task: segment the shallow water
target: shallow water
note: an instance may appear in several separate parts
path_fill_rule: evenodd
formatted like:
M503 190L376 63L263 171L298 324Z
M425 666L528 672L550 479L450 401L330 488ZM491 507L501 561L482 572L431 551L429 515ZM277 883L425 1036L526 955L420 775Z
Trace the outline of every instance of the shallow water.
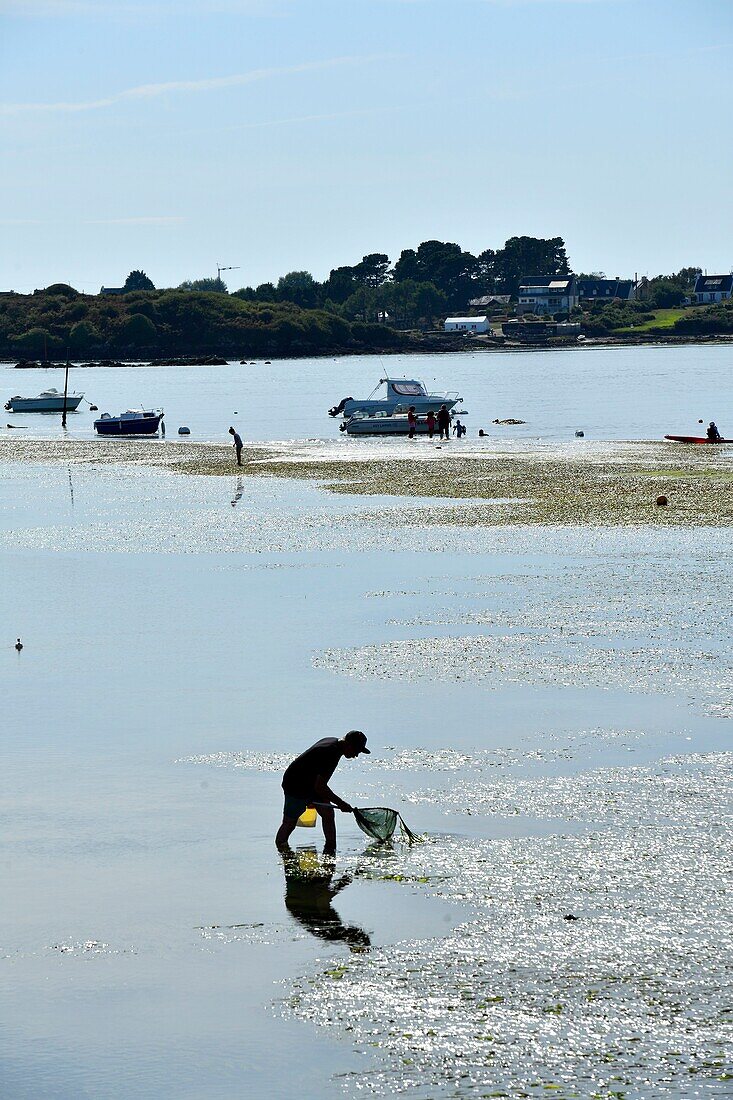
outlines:
M72 371L70 386L100 408L93 415L86 404L68 418L68 434L73 438L91 438L94 418L105 411L115 414L128 407L164 407L169 439L182 424L191 427L192 439L229 442L227 427L235 424L245 440L274 440L339 437L338 424L326 411L346 396L366 398L384 375L422 379L432 392L457 391L463 396L470 438L481 428L497 439L568 439L581 429L588 439L661 439L666 433L699 434L698 420L716 419L724 435L733 436L733 412L729 403L730 348L724 345L659 347L590 348L555 351L472 352L428 355L368 356L288 360L216 367L163 367L85 368ZM63 390L63 369L15 370L12 364L0 364L0 394L3 403L12 395L34 396L50 386ZM61 436L59 414L12 414L2 420L26 428L31 436ZM525 426L496 427L493 419L524 419Z
M675 1097L728 1096L730 908L726 906L730 816L730 549L707 530L447 529L419 522L393 523L412 503L329 495L309 483L176 476L128 469L13 465L0 467L3 729L0 750L3 908L0 912L0 1095L26 1098L288 1098L305 1075L312 1096L411 1093L422 1098L489 1095ZM335 788L357 805L392 804L427 842L375 852L350 819L340 817L340 851L334 866L313 852L321 837L301 829L294 863L284 866L271 844L280 813L279 769L303 745L354 726L366 730L373 756L342 765Z

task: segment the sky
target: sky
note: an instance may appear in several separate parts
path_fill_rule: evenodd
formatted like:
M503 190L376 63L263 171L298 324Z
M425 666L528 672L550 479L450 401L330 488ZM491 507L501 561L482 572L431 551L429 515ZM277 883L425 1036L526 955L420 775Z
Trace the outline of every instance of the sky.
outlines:
M230 289L272 281L291 270L308 270L318 279L372 251L398 255L428 239L453 241L475 254L516 235L563 236L573 270L623 276L663 274L693 264L716 274L733 269L733 149L729 119L733 100L733 0L0 0L0 289L25 293L61 280L89 293L122 284L129 270L143 268L159 288L215 274L219 263Z

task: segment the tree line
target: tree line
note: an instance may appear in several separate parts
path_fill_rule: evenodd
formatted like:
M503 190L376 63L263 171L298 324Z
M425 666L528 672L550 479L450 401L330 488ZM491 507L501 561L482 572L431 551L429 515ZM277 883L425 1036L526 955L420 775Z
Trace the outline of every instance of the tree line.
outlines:
M389 327L348 320L337 314L318 309L305 310L291 303L251 303L230 295L181 290L134 290L118 295L83 295L66 284L56 284L30 295L0 294L0 356L38 359L140 357L211 355L244 358L392 350L402 346L404 336Z
M326 279L319 283L309 271L291 271L276 281L236 289L231 295L252 302L291 302L307 309L322 308L350 319L385 320L400 327L433 322L449 313L466 313L470 300L493 294L516 298L521 278L529 276L565 276L572 273L563 237L541 238L518 236L508 239L500 250L486 249L474 255L454 243L435 240L424 241L415 249L404 249L393 264L386 253L365 254L359 263L332 269ZM645 301L649 309L679 306L691 292L701 268L690 265L673 274L661 274L643 281ZM188 281L180 285L180 289L229 293L221 277ZM604 272L580 273L577 278L605 277Z
M563 238L511 237L500 250L487 249L475 255L452 243L433 240L403 251L394 263L383 253L366 254L357 265L334 268L322 283L305 271L289 272L274 282L239 289L230 294L221 277L186 281L175 289L157 290L147 274L139 269L130 272L122 289L111 294L85 295L65 284L56 284L30 295L0 294L0 355L39 358L163 355L222 354L238 356L297 355L368 350L389 350L408 346L399 329L430 328L449 313L466 312L471 299L491 294L516 296L520 279L528 275L569 275L571 271ZM576 312L588 334L602 334L651 322L653 310L679 306L691 292L700 268L691 266L643 282L643 297L638 302L595 302ZM686 311L672 331L696 333L733 331L733 303L713 310Z
M234 291L234 295L248 301L292 301L306 308L323 308L352 319L376 320L388 316L393 323L408 325L424 320L429 323L448 312L465 311L471 298L492 294L516 295L521 277L527 274L565 275L570 272L565 243L561 237L546 239L524 236L510 238L500 250L487 249L475 255L454 243L435 240L424 241L415 249L404 249L394 264L385 253L367 254L356 265L333 268L327 279L319 283L308 271L294 271L280 277L277 283L267 283Z

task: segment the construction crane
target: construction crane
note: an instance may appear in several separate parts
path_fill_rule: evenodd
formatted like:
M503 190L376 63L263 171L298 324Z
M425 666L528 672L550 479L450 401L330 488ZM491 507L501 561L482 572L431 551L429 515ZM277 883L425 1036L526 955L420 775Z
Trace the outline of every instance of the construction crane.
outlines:
M224 266L217 264L217 282L221 283L221 272L223 271L236 270L240 269L238 265L234 266Z

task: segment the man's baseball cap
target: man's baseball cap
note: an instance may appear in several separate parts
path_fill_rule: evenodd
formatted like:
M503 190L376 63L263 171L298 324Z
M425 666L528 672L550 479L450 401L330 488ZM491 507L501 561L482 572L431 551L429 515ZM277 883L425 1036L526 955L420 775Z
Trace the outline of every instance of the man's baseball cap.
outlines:
M344 740L353 746L357 747L357 755L363 753L370 754L370 750L366 747L367 739L363 732L356 730L351 730L345 735Z

